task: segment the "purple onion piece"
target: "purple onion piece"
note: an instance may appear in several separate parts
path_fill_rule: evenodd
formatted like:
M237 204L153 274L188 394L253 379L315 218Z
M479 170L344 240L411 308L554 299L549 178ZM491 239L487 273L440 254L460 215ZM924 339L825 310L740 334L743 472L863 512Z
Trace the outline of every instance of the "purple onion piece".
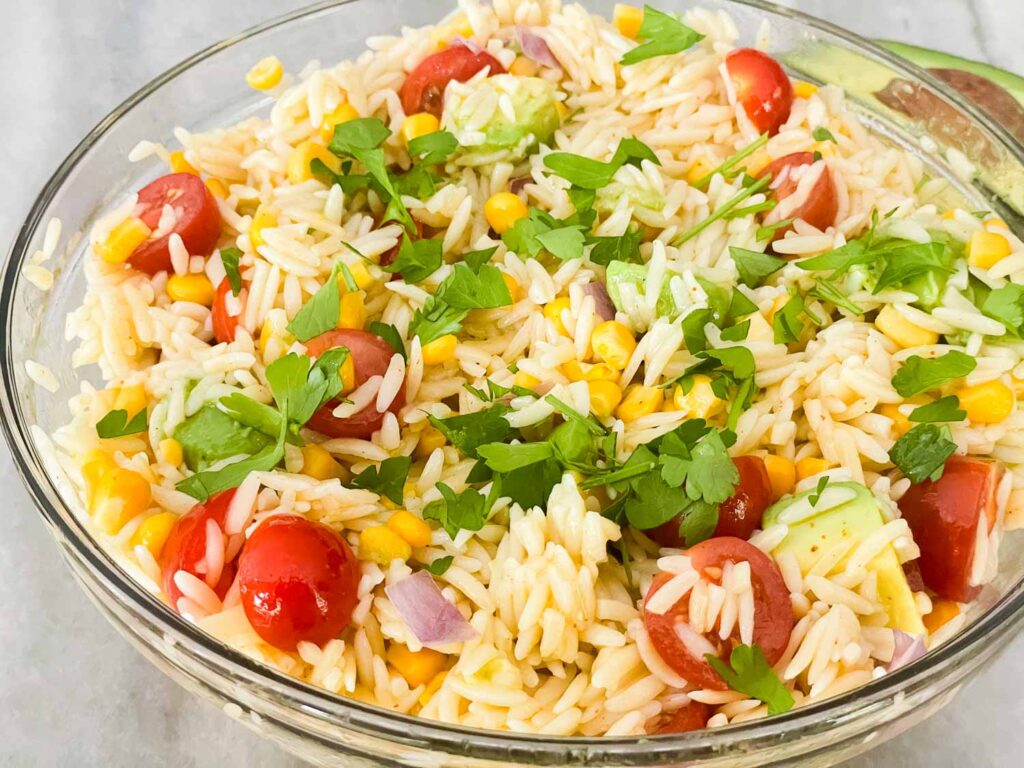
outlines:
M889 673L924 656L927 652L923 636L914 636L897 629L893 630L895 645L893 656L887 667Z
M528 176L523 177L517 177L512 179L509 183L509 190L514 194L519 194L527 184L532 182L532 178Z
M475 638L478 633L462 615L453 603L446 599L430 574L425 571L418 571L407 578L385 588L385 592L411 632L425 647L442 646Z
M561 68L561 66L544 39L524 26L518 26L517 34L522 52L524 56L538 64L553 68Z
M471 40L461 36L456 36L449 41L449 45L458 45L468 49L475 54L480 54L484 49L480 46Z
M583 286L583 294L593 297L595 305L595 312L602 321L614 320L616 314L616 310L604 284L600 282L591 282Z

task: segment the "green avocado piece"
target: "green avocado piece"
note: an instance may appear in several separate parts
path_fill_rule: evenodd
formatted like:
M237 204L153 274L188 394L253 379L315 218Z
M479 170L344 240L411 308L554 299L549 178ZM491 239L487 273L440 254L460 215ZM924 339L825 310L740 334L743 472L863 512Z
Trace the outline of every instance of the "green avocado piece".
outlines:
M206 403L194 414L177 426L173 436L181 444L185 463L194 472L202 471L217 461L239 455L254 455L265 447L275 442L273 438L257 430L242 425L223 412L213 403Z
M805 575L827 554L836 546L854 541L851 553L861 541L880 528L885 522L879 505L872 493L862 484L851 482L837 482L828 484L827 489L851 489L855 494L850 500L799 520L786 522L786 512L813 493L809 491L781 500L766 510L763 520L764 528L779 522L787 523L789 529L786 537L774 552L792 552ZM915 635L925 634L926 630L901 564L892 546L888 546L867 565L876 574L878 594L889 617L888 626ZM837 564L836 569L842 569L849 554Z
M1024 77L985 63L963 58L956 55L895 41L879 40L878 44L904 58L923 68L945 68L962 70L978 75L994 82L1010 92L1018 102L1024 105Z

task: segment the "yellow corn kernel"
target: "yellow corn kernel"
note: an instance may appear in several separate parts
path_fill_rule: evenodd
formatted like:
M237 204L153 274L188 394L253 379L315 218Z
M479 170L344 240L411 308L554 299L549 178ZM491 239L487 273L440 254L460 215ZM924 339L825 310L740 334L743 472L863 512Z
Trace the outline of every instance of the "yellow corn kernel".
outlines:
M531 77L536 75L539 71L539 67L535 62L524 56L517 56L509 68L508 72L513 75L525 77Z
M440 124L438 119L434 114L423 112L407 116L403 122L400 133L403 142L406 146L414 139L437 132L440 128Z
M338 327L344 329L352 329L363 330L366 320L365 294L362 290L357 292L346 293L341 296Z
M624 394L616 382L604 380L589 380L587 384L590 400L590 412L600 419L608 418L613 414L622 401Z
M91 449L85 456L81 465L81 471L86 487L87 496L91 498L95 490L104 476L118 467L112 456L107 452L100 449Z
M901 436L907 432L913 426L908 417L901 410L899 404L890 404L883 404L879 409L879 412L893 421L893 429L897 436Z
M614 369L620 371L626 367L637 345L632 330L622 323L614 320L609 320L598 325L593 331L591 337L591 344L595 355Z
M416 457L425 460L438 448L442 447L446 444L447 440L443 433L431 426L427 426L421 433L415 451Z
M152 499L150 484L143 476L131 470L118 468L105 473L100 480L91 498L90 512L99 529L109 535L115 535L131 519L147 509Z
M113 393L112 406L112 410L126 410L129 420L147 406L147 398L145 389L142 384L136 384L116 388Z
M248 72L245 79L250 87L257 90L270 90L279 84L283 75L283 64L276 56L269 56L256 63Z
M540 379L524 371L520 370L515 373L513 384L516 386L531 390L537 387L540 383Z
M147 240L152 231L146 224L136 217L131 217L121 222L111 230L104 242L95 246L98 255L105 261L112 264L124 263L138 247Z
M408 560L412 553L410 544L384 525L377 525L363 530L360 535L359 548L359 555L361 559L372 561L384 566L389 565L394 559Z
M328 451L318 445L310 443L302 447L301 451L303 456L302 473L319 480L326 480L341 477L341 466Z
M912 323L900 314L893 305L885 305L879 312L874 321L876 328L895 343L904 348L936 344L938 340L938 333L920 327Z
M712 389L711 380L708 376L699 374L693 376L692 385L688 391L684 391L684 387L680 385L676 386L673 392L673 403L676 409L683 412L686 418L699 418L707 420L721 412L725 406L725 401L719 398Z
M310 140L301 143L292 150L287 162L287 179L292 184L298 184L314 177L310 166L313 160L319 160L335 174L341 171L341 160L323 146Z
M793 82L793 92L796 97L807 99L816 93L818 89L814 84L805 81L797 80Z
M158 447L161 459L166 463L172 466L179 466L183 460L183 449L181 444L173 438L166 438L161 440Z
M359 114L353 106L346 102L343 102L328 115L324 117L320 127L320 137L326 145L332 140L335 132L335 128L339 125L359 117Z
M502 277L508 290L513 303L518 302L523 297L523 293L520 284L513 276L506 272L502 272Z
M407 510L399 509L387 520L387 527L390 529L414 548L428 546L431 540L431 530L427 523Z
M274 211L260 204L253 216L249 232L249 236L251 244L254 250L266 244L263 234L263 230L278 227L278 217Z
M492 229L500 235L512 228L516 222L528 215L527 205L516 195L510 192L500 192L490 196L486 202L484 208L485 217Z
M369 288L376 280L362 261L357 261L349 266L349 270L358 288L364 291ZM342 279L341 283L344 287L344 282Z
M619 372L606 363L598 363L592 364L582 363L574 359L560 366L563 373L571 382L582 381L593 381L604 380L617 382L619 378Z
M209 278L203 273L192 273L184 275L173 274L167 281L167 295L174 301L189 302L209 307L213 304L215 290Z
M214 197L222 200L227 198L229 194L228 186L218 178L209 178L205 180L205 185Z
M793 462L784 457L769 454L763 457L770 482L773 500L777 500L783 496L792 492L795 486L796 478L796 468Z
M421 707L426 705L438 691L443 683L447 673L443 671L434 676L427 685L417 701ZM370 703L374 703L371 698Z
M288 320L283 310L272 310L268 314L260 330L257 347L261 358L267 363L273 361L267 359L268 349L272 340L279 342L275 349L282 351L290 346L294 339L287 329Z
M342 389L340 394L347 394L355 389L355 377L354 360L351 354L349 354L339 369L342 381Z
M570 306L570 300L566 297L560 297L545 305L543 311L544 316L553 322L558 333L568 337L568 333L562 321L562 312L568 310Z
M617 29L624 37L635 40L638 34L642 24L644 16L644 10L626 4L618 3L614 6L613 15L613 23Z
M1015 403L1014 391L1002 381L994 380L979 385L963 387L957 393L961 408L967 412L967 417L970 422L977 424L992 424L1002 422L1012 413Z
M169 164L172 172L177 173L187 173L198 176L200 175L198 170L188 162L183 151L175 151L170 153Z
M178 518L174 513L163 512L154 515L146 519L133 534L131 541L132 546L143 545L157 559L160 555L167 539Z
M923 617L923 621L926 629L931 635L954 618L959 615L960 611L959 605L953 601L945 599L935 599L932 604L932 611Z
M432 649L424 648L416 652L410 651L407 646L392 642L387 652L387 660L396 671L403 676L411 689L428 683L439 673L445 662L445 655Z
M649 387L638 384L634 384L627 387L622 401L615 411L616 416L624 422L630 422L657 411L663 402L663 395L661 390L655 387Z
M945 220L953 220L956 215L956 209L948 209L943 213L942 218Z
M425 344L422 348L422 357L425 365L439 365L454 359L458 341L456 336L452 334L447 334Z
M1001 234L984 230L976 230L972 234L967 246L968 260L970 265L979 268L990 268L1011 253L1011 247L1008 240Z
M762 149L756 152L748 158L743 166L744 170L748 175L757 176L773 161L772 157L767 151Z
M694 162L687 171L685 178L689 185L694 185L700 180L707 176L715 167L702 156Z
M818 474L828 469L830 465L826 460L816 457L806 457L797 461L795 465L796 479L800 481Z

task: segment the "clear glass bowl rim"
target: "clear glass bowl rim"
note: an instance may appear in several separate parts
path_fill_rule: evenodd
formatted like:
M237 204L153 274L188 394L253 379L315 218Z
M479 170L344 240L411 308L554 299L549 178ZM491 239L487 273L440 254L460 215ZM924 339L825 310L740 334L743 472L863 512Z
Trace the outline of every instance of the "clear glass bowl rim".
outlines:
M642 757L656 762L658 755L678 760L693 754L720 753L739 743L766 744L850 722L893 703L903 693L921 690L972 656L994 654L990 641L1006 637L1024 621L1024 581L1017 582L991 609L948 642L917 661L849 693L772 718L709 731L651 737L550 737L481 730L456 726L392 712L319 689L256 662L200 631L131 579L106 555L63 502L35 447L17 395L10 318L21 272L48 207L66 179L95 143L130 110L169 81L204 60L260 33L335 7L360 3L368 0L323 0L260 24L197 52L143 86L99 122L60 164L37 197L8 254L0 286L0 317L5 320L0 342L2 428L21 478L56 540L123 601L157 627L173 642L190 650L236 679L263 689L278 701L305 710L345 728L403 743L429 744L433 749L480 758L507 759L510 753L532 753L539 764L579 754L631 763ZM996 137L998 143L1024 165L1024 146L961 95L919 67L860 36L807 14L760 0L724 0L775 16L786 17L835 37L885 63L895 73L926 83Z

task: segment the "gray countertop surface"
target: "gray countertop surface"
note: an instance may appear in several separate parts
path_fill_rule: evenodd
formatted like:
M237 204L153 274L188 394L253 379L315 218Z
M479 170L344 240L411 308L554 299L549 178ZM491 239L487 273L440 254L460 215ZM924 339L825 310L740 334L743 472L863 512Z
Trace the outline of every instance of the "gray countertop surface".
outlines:
M7 447L0 442L0 498L5 499L5 529L0 538L0 607L0 764L15 766L167 766L206 768L229 765L298 766L298 762L176 686L130 648L101 617L70 578L16 474ZM5 104L0 130L0 248L6 251L39 188L75 143L110 110L147 81L196 50L254 24L305 4L296 0L3 0L0 7L0 104ZM1017 638L995 666L982 673L942 713L847 766L903 766L941 768L1021 765L1024 751L1024 637ZM818 15L862 34L906 41L987 61L1024 73L1024 1L1015 0L795 0L784 4Z

